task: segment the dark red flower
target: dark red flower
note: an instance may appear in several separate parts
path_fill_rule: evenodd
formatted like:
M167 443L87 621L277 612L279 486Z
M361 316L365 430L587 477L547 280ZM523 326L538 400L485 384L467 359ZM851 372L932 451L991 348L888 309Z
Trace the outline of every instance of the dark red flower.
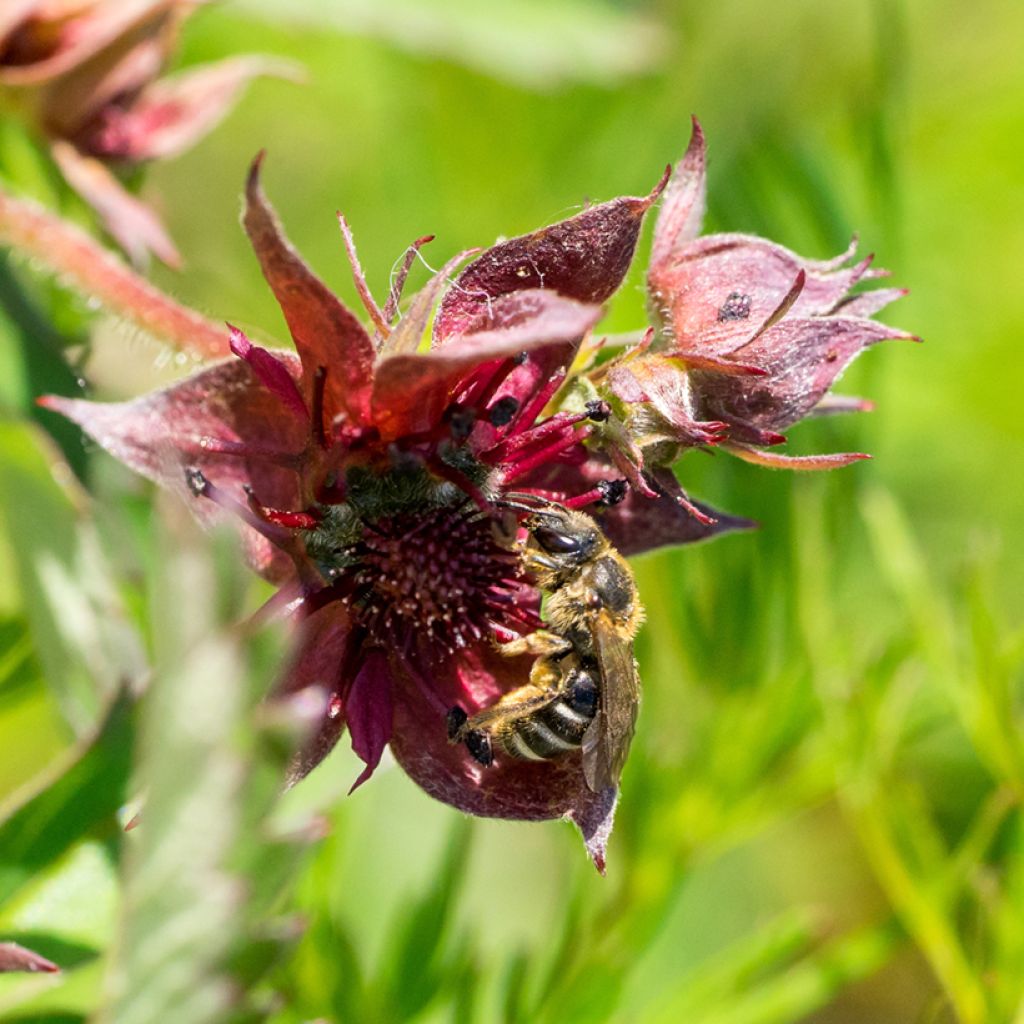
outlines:
M186 495L202 520L230 511L241 523L251 564L281 588L273 604L292 615L299 633L294 655L279 688L285 694L317 687L325 696L320 728L294 764L294 779L316 767L347 727L368 779L387 745L411 777L432 795L472 814L531 819L571 816L600 866L616 794L588 790L577 755L550 762L499 761L485 769L446 737L445 714L457 704L473 712L526 681L532 659L503 657L494 645L539 627L539 594L522 575L519 556L495 535L496 502L511 489L555 498L572 507L605 505L622 491L616 469L586 446L587 435L608 415L604 403L555 413L548 408L585 338L628 268L644 214L660 193L601 204L562 224L494 246L468 265L445 292L449 276L468 253L455 258L397 315L402 282L421 239L412 247L397 286L382 309L375 303L361 274L348 226L341 222L360 293L374 327L368 331L291 248L261 190L257 160L247 185L245 227L294 340L297 354L259 347L234 327L225 340L236 356L151 396L116 405L50 397L45 404L74 420L115 456L139 472ZM605 529L627 550L700 539L747 523L723 516L714 527L691 520L670 499L639 512L634 496L602 512ZM439 298L429 351L421 351Z
M69 184L94 208L113 238L138 263L150 252L169 264L178 263L178 253L155 212L124 189L107 165L132 165L178 155L196 143L224 119L251 78L269 74L296 77L296 68L288 62L255 56L234 57L159 78L175 46L180 25L197 6L192 0L5 0L0 15L0 91L21 107L52 144L52 154Z
M456 704L471 714L527 680L531 659L502 657L494 643L532 632L541 623L539 595L494 526L508 492L526 492L571 507L593 507L612 543L628 554L752 525L693 502L667 467L688 447L721 446L761 464L817 469L852 461L858 454L789 459L764 450L785 440L780 431L812 413L865 405L827 395L838 374L868 343L904 335L869 318L902 292L890 288L849 295L854 283L879 275L849 252L826 264L807 261L765 240L736 234L697 239L704 197L704 142L696 121L689 149L666 187L667 176L646 198L620 198L483 252L447 283L466 253L449 262L398 315L402 285L420 244L414 243L384 307L377 306L361 273L348 225L340 221L360 297L373 324L369 330L334 296L289 245L259 187L257 161L248 182L245 227L287 323L298 354L260 348L234 327L224 339L236 356L152 396L113 406L51 397L46 404L70 417L124 463L186 496L204 520L228 510L241 521L251 564L281 588L272 605L294 617L299 639L279 690L289 694L314 687L325 695L319 729L294 763L294 779L318 765L346 728L366 768L355 784L369 777L386 747L427 792L472 814L529 819L569 816L578 824L599 866L617 793L588 790L577 754L544 763L501 759L486 769L446 738L445 715ZM637 345L602 363L590 332L629 266L644 215L665 188L648 279L655 324ZM192 322L186 312L135 286L119 271L106 293L143 296L146 317L180 326ZM37 212L7 201L10 234L33 245L53 234ZM83 241L76 237L54 246L82 280Z

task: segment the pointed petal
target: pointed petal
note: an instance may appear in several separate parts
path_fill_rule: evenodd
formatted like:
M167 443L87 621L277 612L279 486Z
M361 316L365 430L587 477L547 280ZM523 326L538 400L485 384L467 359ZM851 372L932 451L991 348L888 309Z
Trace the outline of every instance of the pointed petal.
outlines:
M685 363L689 368L734 376L759 377L767 375L767 371L760 367L747 363L738 362L726 357L719 357L693 352L689 350L677 350L673 354Z
M392 273L392 281L384 309L384 315L388 323L393 323L398 314L400 304L409 272L421 249L425 245L434 240L435 235L425 235L414 240L407 248L400 262ZM469 250L466 255L475 254L476 250Z
M706 208L706 144L700 122L693 116L691 137L686 153L676 166L664 194L654 233L650 267L656 273L669 264L685 245L698 236Z
M233 358L166 388L130 402L101 403L51 396L40 403L72 420L106 450L135 471L176 492L184 492L184 468L197 467L214 483L245 502L244 485L250 485L264 504L286 509L298 507L298 480L294 470L265 457L265 452L294 453L303 449L310 427L261 385L246 362ZM280 579L292 573L292 564L263 537L240 524L251 564L257 572L271 579ZM213 502L188 498L189 506L202 522L221 520L222 512ZM240 457L218 454L210 444L210 438L243 444L252 456ZM275 357L297 374L298 366L294 354L275 351Z
M252 165L247 182L244 224L264 274L280 305L302 362L304 392L308 403L312 396L312 385L318 367L327 368L325 399L327 420L344 410L359 424L366 423L369 413L370 393L375 352L372 340L356 317L313 272L289 242L260 186L261 154Z
M769 370L768 377L746 380L705 373L693 374L693 389L700 415L704 418L743 422L757 428L775 431L781 430L805 417L822 398L849 363L866 347L887 339L914 339L911 335L874 321L856 318L821 317L807 319L787 318L765 332L745 350L744 356Z
M725 533L756 528L758 524L752 520L721 512L699 501L693 503L712 523L701 523L669 496L678 485L668 469L656 469L650 475L666 494L649 499L631 491L623 501L607 509L590 507L586 511L595 517L614 546L624 555L636 555L662 547L705 541ZM604 456L593 455L581 466L549 466L516 484L523 490L537 491L556 499L587 493L599 480L611 479L620 475Z
M390 328L389 323L374 298L367 282L358 254L353 233L344 215L340 211L336 214L357 293L379 336L386 335Z
M248 363L254 374L263 386L274 395L299 419L308 417L309 413L295 380L289 368L290 361L281 360L266 349L252 344L248 337L239 329L229 324L230 345L233 353Z
M724 356L749 340L782 304L801 271L806 275L803 286L788 312L789 316L806 317L827 314L867 272L870 258L850 267L826 271L783 247L757 237L738 234L723 234L704 237L686 246L674 260L652 269L649 278L652 305L673 342L669 345L697 354ZM744 361L756 362L744 351Z
M632 493L623 502L609 510L602 519L602 527L613 544L625 555L635 555L665 547L707 541L723 534L757 528L757 523L745 517L724 513L700 501L692 502L710 522L701 522L666 493L652 500ZM653 472L654 479L660 481L663 474L671 475L667 469ZM668 492L670 487L666 484L664 489Z
M629 268L644 215L666 184L664 178L646 198L623 197L595 206L572 218L536 232L500 243L484 252L463 271L443 301L435 321L434 334L438 341L479 329L480 322L487 317L490 304L500 296L526 289L549 289L584 303L602 303L616 291Z
M876 404L870 400L853 396L826 394L813 408L809 415L819 417L858 412L869 412L874 410Z
M467 250L458 254L446 263L415 296L408 309L386 339L380 349L381 357L416 352L423 339L436 303L444 287L457 266L478 250Z
M581 834L588 854L595 867L602 876L606 873L606 861L607 845L613 826L619 791L617 786L612 786L598 793L591 793L567 816L575 823Z
M524 820L543 820L567 816L578 823L592 857L601 867L615 803L610 793L594 794L586 787L579 754L571 753L554 761L522 762L497 752L494 764L486 768L476 763L463 746L448 742L445 719L446 709L457 704L472 713L494 700L497 694L523 684L528 676L531 658L506 658L487 647L460 652L461 662L440 672L435 680L439 703L429 700L418 685L399 676L395 679L401 693L396 701L391 751L408 775L432 797L476 816Z
M910 290L903 288L879 288L854 295L840 302L832 312L836 315L847 317L870 318L892 302L897 300L907 295Z
M245 88L255 77L272 76L296 81L302 78L301 68L291 62L264 56L245 55L195 67L155 82L144 91L109 128L117 137L108 139L102 150L132 162L168 158L186 151L217 126L228 114Z
M733 443L722 446L727 450L744 461L763 467L796 471L821 471L844 467L858 461L869 460L871 456L864 453L835 453L805 456L789 456L781 453Z
M61 971L59 966L31 950L12 942L1 942L0 947L0 973L17 972L40 972L53 973Z
M342 668L347 659L351 634L350 623L342 605L334 601L296 624L297 632L288 666L274 689L275 697L287 697L308 692L315 697L317 714L311 735L295 756L288 770L287 783L292 786L319 765L335 746L347 725L342 695Z
M548 291L533 290L502 297L492 303L488 329L449 341L427 353L398 355L382 360L377 369L373 394L373 421L385 439L426 429L437 422L460 380L475 367L486 362L545 347L571 349L600 317L601 308L579 303ZM566 358L571 361L571 350Z
M372 650L366 656L345 699L345 711L353 750L366 766L350 788L350 794L370 778L380 761L383 751L391 739L393 723L392 678L387 656L382 651Z
M129 257L133 264L144 266L151 252L170 267L181 267L181 258L166 229L153 209L127 191L107 167L94 158L83 155L67 142L56 142L52 147L53 156L67 182L97 213L105 229Z

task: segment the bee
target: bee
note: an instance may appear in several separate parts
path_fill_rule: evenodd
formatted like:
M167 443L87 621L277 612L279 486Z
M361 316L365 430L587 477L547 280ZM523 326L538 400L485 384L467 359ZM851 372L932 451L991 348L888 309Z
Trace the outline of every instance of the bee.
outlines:
M484 765L492 764L495 745L514 758L547 761L581 748L585 780L594 793L618 783L633 734L641 694L632 643L643 617L634 577L624 558L614 549L591 516L555 505L528 509L527 537L520 549L523 567L547 595L545 627L499 648L506 655L534 654L529 683L501 697L497 702L469 717L461 707L452 708L447 719L450 740L464 743L475 760Z

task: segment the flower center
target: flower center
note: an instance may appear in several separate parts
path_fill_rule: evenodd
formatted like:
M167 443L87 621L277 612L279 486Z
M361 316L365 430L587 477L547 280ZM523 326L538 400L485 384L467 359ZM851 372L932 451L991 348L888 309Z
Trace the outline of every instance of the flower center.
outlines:
M391 516L364 525L361 539L348 550L350 563L336 571L338 580L359 621L379 645L400 656L418 654L433 662L486 637L524 614L516 605L521 587L518 554L501 546L494 535L493 520L469 504Z

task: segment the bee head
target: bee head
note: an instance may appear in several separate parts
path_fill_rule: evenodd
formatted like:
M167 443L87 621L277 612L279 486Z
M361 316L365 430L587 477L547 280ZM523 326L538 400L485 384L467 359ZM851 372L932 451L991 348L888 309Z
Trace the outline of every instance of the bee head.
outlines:
M532 542L531 560L540 567L556 574L571 572L592 560L607 543L596 523L588 516L579 512L554 507L535 511L525 523Z

